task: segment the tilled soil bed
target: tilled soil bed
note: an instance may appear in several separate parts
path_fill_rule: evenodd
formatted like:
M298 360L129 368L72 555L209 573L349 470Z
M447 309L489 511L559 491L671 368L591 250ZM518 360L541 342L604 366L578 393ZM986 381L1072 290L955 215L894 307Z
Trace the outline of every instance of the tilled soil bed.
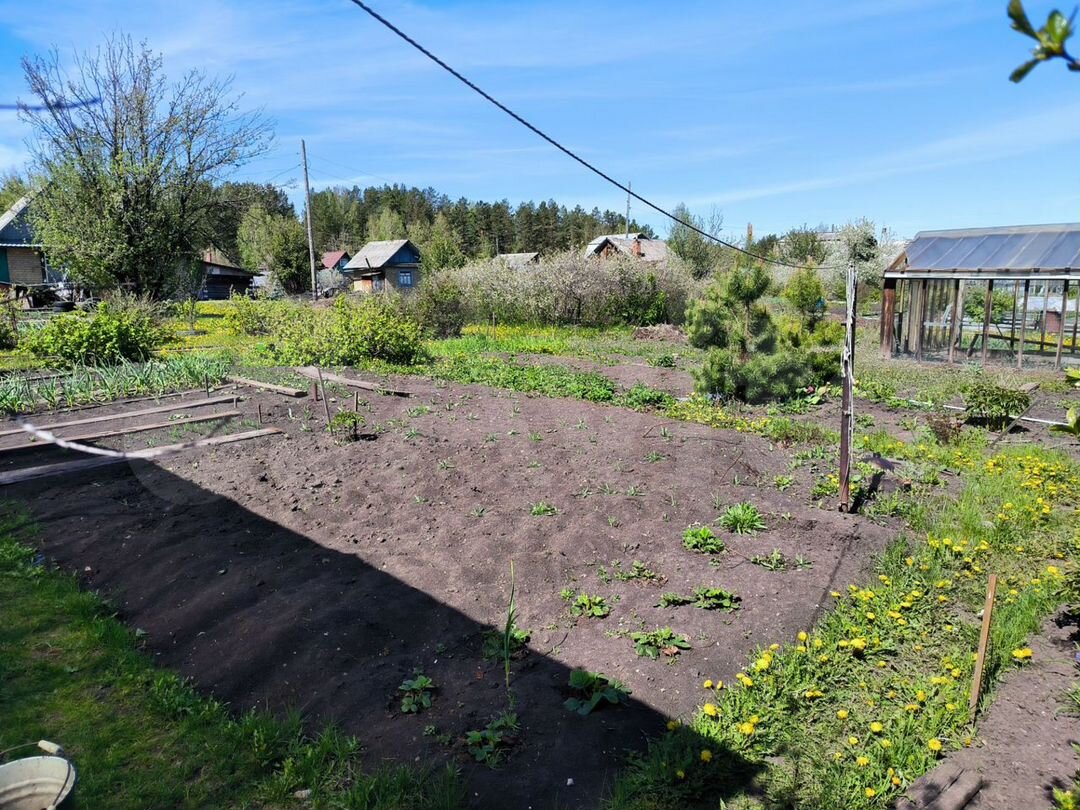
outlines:
M385 761L432 764L452 759L463 766L474 806L484 808L596 807L629 749L639 750L672 717L687 716L698 706L702 679L731 679L753 648L790 639L829 607L830 592L856 580L894 533L864 519L816 509L792 494L756 484L788 472L789 453L758 437L665 420L658 416L577 401L532 398L477 386L447 386L418 378L393 380L415 397L366 396L362 440L347 443L325 434L323 404L245 390L243 408L286 434L192 452L155 465L141 463L11 486L7 494L27 503L40 524L43 551L109 597L160 663L193 678L196 685L240 707L299 708L313 725L332 720L360 737L371 767ZM508 706L502 664L482 657L482 633L505 622L511 560L516 570L519 625L532 631L527 653L513 662L511 682L522 731L499 771L471 763L460 739ZM717 531L728 551L714 556L686 551L680 539L687 525L712 523L725 507L748 500L762 510L768 529L753 536ZM564 709L569 671L578 666L625 681L634 694L630 705L579 717ZM690 594L699 586L725 587L743 600L735 613L656 607L663 592ZM693 648L669 660L637 657L629 632L665 626L687 636ZM396 688L419 669L439 687L431 710L403 716ZM567 588L605 597L613 611L604 619L571 618L560 592ZM776 549L807 566L773 572L748 560ZM662 580L619 580L638 560ZM533 516L542 502L556 514ZM352 393L331 405L352 407ZM142 433L127 446L146 446Z

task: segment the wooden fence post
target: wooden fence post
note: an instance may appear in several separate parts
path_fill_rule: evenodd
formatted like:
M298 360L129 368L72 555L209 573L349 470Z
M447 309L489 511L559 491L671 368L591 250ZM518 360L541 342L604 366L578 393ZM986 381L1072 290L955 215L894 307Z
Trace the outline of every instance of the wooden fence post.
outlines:
M842 356L842 397L840 451L840 499L839 508L843 513L851 509L850 487L854 420L853 405L854 366L856 328L855 320L856 308L856 277L854 259L848 262L846 290L846 333Z

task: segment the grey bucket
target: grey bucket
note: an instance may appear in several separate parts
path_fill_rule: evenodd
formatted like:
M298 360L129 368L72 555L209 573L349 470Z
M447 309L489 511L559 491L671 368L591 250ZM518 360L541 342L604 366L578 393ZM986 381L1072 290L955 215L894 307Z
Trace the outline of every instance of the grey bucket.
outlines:
M76 774L73 765L65 758L58 756L36 756L15 760L0 766L0 810L50 810L59 806L70 793L75 784Z

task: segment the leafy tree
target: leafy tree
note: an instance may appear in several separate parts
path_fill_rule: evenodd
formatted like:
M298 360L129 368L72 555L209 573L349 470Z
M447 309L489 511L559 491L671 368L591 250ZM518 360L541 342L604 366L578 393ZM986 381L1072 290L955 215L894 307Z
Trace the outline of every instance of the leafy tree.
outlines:
M427 239L418 243L421 251L423 269L427 272L436 272L440 270L460 267L465 264L466 258L460 247L445 215L441 213L437 216Z
M825 288L816 270L807 268L795 272L788 281L783 293L784 298L799 314L805 326L812 329L823 313L822 303L825 295Z
M1019 84L1039 63L1058 58L1064 60L1068 69L1074 72L1080 72L1080 63L1066 50L1066 43L1073 33L1073 23L1077 12L1067 18L1058 10L1053 10L1049 15L1046 24L1036 31L1028 17L1021 0L1010 0L1008 7L1008 15L1012 23L1011 28L1036 41L1037 45L1032 52L1033 58L1029 60L1014 70L1010 76L1011 81Z
M781 240L783 257L791 263L820 265L826 260L828 253L828 248L817 232L804 226L790 230Z
M212 239L212 222L223 206L213 187L226 173L266 150L270 138L269 123L257 113L241 113L227 80L210 79L194 70L170 86L163 72L161 57L123 35L109 40L95 53L76 56L71 73L57 51L23 60L25 78L41 109L24 107L20 116L33 127L34 171L45 181L30 214L38 240L50 246L50 258L77 281L96 288L123 286L160 296L170 293L178 267L197 258ZM60 97L80 106L52 104Z
M238 263L243 262L237 243L237 236L241 220L251 207L257 205L263 208L268 213L295 217L295 210L284 191L269 183L264 184L249 182L226 182L215 188L221 204L210 219L210 243L223 252L231 260Z
M22 176L16 171L9 171L0 175L0 215L30 191L30 186Z
M384 207L368 219L366 230L368 240L379 241L402 239L406 237L406 227L403 218L394 210L388 207Z
M668 243L669 249L677 256L687 263L695 278L704 278L714 269L715 257L714 244L692 228L679 222L673 222L669 230ZM722 225L722 217L714 211L713 222L708 225L701 219L694 216L684 204L680 203L672 212L679 220L711 233L715 233Z
M274 281L288 293L299 293L310 289L310 266L304 227L295 216L267 212L261 205L255 205L250 208L241 221L237 236L238 247L244 267L250 270L266 270Z

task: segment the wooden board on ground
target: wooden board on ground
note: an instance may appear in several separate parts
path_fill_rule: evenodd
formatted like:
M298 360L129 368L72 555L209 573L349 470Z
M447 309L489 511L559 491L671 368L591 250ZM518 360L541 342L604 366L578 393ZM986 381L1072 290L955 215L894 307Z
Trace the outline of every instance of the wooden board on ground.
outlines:
M97 457L64 463L38 466L0 474L0 486L9 485L52 476L77 473L133 460L151 460L187 450L201 447L222 445L272 435L284 433L279 428L266 428L247 432L203 439L193 442L170 445L128 453L121 457Z
M308 392L294 388L241 377L232 375L227 375L223 378L229 382L269 391L291 397L300 398L307 396Z
M99 431L71 436L61 436L65 441L80 442L94 440L153 430L166 429L177 426L238 417L242 416L241 411L231 410L199 417L187 417L170 421L139 425L103 431ZM13 450L21 450L36 446L48 446L48 442L37 438L33 434L26 432L27 439L30 444L7 447L0 447L0 453Z
M233 395L207 398L193 399L177 403L134 411L118 413L94 417L90 417L45 425L36 425L43 429L50 430L79 425L91 424L150 415L191 408L226 403L236 403L237 397ZM19 428L0 431L0 438L13 435L17 435L26 432Z
M411 392L389 389L377 384L346 377L329 372L322 371L323 380L340 384L355 388L376 392L381 394L406 397L412 396ZM314 380L318 380L320 370L313 366L295 367L297 373Z

